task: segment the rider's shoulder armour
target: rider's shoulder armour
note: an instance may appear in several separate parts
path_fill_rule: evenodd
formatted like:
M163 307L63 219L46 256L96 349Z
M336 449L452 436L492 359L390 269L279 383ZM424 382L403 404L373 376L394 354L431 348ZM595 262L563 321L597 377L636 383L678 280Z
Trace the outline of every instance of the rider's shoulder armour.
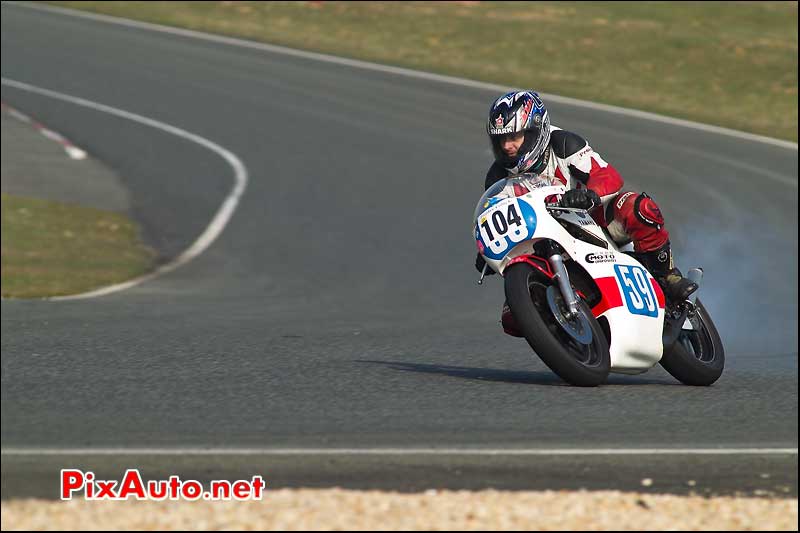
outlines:
M573 155L582 149L587 146L587 141L579 135L562 129L558 129L551 132L550 145L555 155L560 159L565 159Z

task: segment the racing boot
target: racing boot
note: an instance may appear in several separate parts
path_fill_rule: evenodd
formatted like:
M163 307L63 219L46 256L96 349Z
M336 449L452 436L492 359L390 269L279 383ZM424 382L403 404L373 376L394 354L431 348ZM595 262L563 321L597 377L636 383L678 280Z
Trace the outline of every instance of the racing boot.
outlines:
M518 337L524 337L522 333L520 332L516 322L508 305L506 301L504 303L501 316L501 323L503 327L505 333L511 336Z
M698 289L698 285L690 280L682 276L680 270L675 267L671 250L670 242L668 240L662 247L650 252L644 252L637 254L639 259L649 270L661 287L665 294L667 301L671 303L684 301L693 293Z

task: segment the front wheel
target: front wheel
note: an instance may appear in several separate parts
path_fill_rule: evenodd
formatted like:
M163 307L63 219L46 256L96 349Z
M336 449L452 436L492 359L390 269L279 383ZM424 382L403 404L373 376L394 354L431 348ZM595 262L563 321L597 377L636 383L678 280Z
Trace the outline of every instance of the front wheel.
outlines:
M602 330L585 302L579 300L579 316L569 318L567 305L556 285L551 282L545 282L531 266L525 263L517 263L504 271L506 299L516 322L528 343L550 369L567 382L579 386L597 386L606 380L610 370L610 356L608 342Z
M701 302L697 299L695 315L688 320L692 326L692 330L683 329L676 340L669 349L666 349L660 363L671 375L686 385L707 386L717 381L723 372L725 355L721 340L716 328L708 312Z

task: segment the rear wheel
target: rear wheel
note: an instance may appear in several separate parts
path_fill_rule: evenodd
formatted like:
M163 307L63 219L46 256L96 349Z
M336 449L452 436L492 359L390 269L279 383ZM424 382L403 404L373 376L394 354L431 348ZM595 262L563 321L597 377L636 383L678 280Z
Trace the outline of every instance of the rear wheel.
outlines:
M557 287L526 263L517 263L504 271L506 299L516 322L528 343L550 369L570 384L581 386L596 386L606 381L610 368L610 356L608 342L602 330L585 302L579 300L579 316L569 317L568 307Z
M682 329L677 339L671 347L666 349L660 363L672 376L687 385L704 386L710 385L717 381L723 372L724 364L724 349L718 332L709 314L701 302L697 299L695 315L689 319L693 330Z

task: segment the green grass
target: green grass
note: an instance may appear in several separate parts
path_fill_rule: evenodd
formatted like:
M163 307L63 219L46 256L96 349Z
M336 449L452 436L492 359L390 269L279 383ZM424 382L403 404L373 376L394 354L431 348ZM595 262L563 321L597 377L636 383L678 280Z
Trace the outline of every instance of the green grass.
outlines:
M796 2L269 2L53 2L59 5L148 21L469 78L639 109L794 141L798 139L798 14Z
M125 216L111 212L48 201L2 194L2 245L0 274L3 297L28 298L74 294L133 278L148 271L154 263L155 253L140 242L136 225Z

